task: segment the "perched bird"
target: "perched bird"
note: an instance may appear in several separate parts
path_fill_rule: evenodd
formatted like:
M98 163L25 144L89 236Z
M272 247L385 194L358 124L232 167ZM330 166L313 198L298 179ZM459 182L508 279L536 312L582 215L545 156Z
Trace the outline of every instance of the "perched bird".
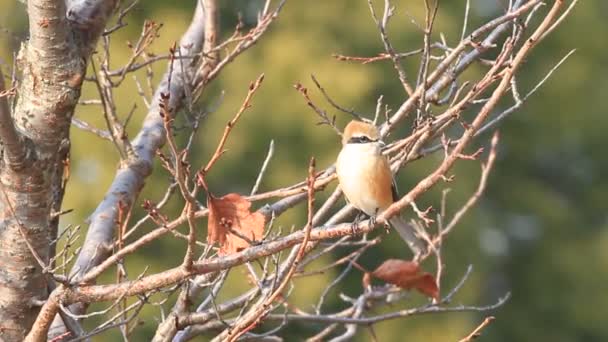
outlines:
M356 208L372 218L383 211L398 199L396 189L388 160L382 153L381 149L383 142L379 140L379 132L374 125L360 121L353 120L345 127L342 138L343 147L337 159L336 168L340 186L348 201ZM413 252L416 257L425 251L425 244L416 235L413 227L403 220L399 215L395 215L389 221Z

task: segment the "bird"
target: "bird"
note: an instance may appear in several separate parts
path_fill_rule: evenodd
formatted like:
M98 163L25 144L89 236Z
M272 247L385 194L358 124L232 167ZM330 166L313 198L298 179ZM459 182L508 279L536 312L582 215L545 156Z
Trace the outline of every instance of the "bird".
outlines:
M377 215L386 209L398 199L396 188L388 159L382 152L383 143L380 139L379 131L373 124L357 120L353 120L345 126L342 136L342 147L336 162L336 171L340 187L348 202L374 220ZM426 245L416 234L413 227L402 219L398 214L389 219L390 224L411 249L415 257L420 256L426 250Z

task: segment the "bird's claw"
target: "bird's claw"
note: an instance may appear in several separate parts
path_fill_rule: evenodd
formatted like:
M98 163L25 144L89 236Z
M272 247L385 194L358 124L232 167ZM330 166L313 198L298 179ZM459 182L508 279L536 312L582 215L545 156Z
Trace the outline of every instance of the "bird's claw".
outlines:
M354 220L356 221L353 221L350 227L351 229L351 235L356 235L356 231L359 225L359 224L358 220Z
M351 225L351 233L352 235L356 235L357 232L355 231L357 230L362 219L362 213L358 213Z
M370 227L374 227L377 223L377 216L379 211L379 207L378 209L377 207L373 215L370 216Z

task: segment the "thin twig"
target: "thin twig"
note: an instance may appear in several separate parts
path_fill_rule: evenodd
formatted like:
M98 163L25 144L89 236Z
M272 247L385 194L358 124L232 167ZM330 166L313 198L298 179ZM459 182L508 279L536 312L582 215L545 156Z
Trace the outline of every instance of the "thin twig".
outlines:
M469 335L458 341L461 342L470 342L477 338L481 336L481 331L485 328L492 322L494 321L495 317L493 316L487 316L481 324L474 329Z
M252 189L250 193L250 197L256 194L258 190L262 180L270 161L273 156L274 152L274 140L271 140L267 154L267 155L263 163L253 188Z
M206 174L225 151L224 150L224 146L232 129L239 119L245 110L251 107L251 101L256 92L261 85L264 79L264 74L261 74L256 80L249 85L249 89L247 95L240 108L235 115L232 120L229 121L226 126L223 134L218 144L214 153L206 165L203 169L201 169L202 174Z

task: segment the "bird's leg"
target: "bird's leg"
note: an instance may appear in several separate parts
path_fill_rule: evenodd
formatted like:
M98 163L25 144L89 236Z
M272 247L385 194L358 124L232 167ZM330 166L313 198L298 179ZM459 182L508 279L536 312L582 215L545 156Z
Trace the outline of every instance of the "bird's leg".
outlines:
M370 216L369 217L369 226L372 227L376 225L376 216L375 214Z
M371 227L375 226L377 222L376 218L379 210L379 208L376 208L374 214L372 215L370 215L370 227Z
M391 233L390 232L390 225L387 221L384 225L386 235L387 234Z
M379 209L380 208L376 208L376 210L373 216L370 217L370 226L375 226L377 222L376 219ZM388 221L385 221L384 224L385 231L387 234L390 233L390 225Z
M356 230L358 227L362 219L365 215L363 212L359 211L356 216L354 220L351 225L351 234L354 235L356 234Z

